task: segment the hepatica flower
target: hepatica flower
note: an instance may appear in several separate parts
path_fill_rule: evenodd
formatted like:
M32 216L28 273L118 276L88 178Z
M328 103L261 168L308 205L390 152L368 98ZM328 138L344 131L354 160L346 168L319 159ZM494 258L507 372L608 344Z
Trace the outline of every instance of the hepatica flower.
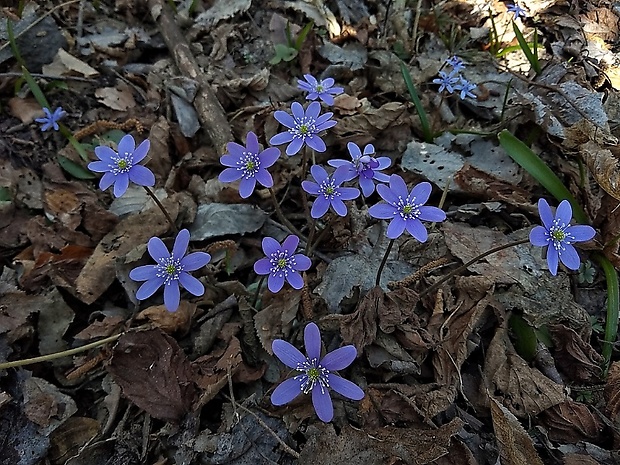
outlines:
M260 152L257 136L252 132L247 133L247 146L245 147L233 142L227 144L228 154L223 155L220 159L221 164L228 167L219 176L219 180L223 182L232 182L241 179L239 186L239 193L242 198L246 198L250 196L254 190L257 181L263 186L268 188L273 186L273 179L270 173L266 169L274 164L280 156L280 150L272 147Z
M322 131L332 127L337 123L331 119L334 113L328 112L319 116L321 109L321 104L318 102L311 102L305 112L301 104L295 102L291 104L292 116L287 112L279 110L274 113L275 119L289 129L285 132L277 134L270 139L269 143L273 145L280 145L285 143L289 143L286 149L286 154L290 156L297 154L305 144L318 152L323 152L327 149L324 141L317 135Z
M313 405L318 416L324 423L333 420L333 405L329 390L333 390L347 398L354 400L361 400L365 395L362 388L334 373L334 371L345 369L353 362L357 355L357 351L353 345L348 345L332 351L321 358L321 338L319 329L315 323L309 323L304 329L304 342L307 355L303 355L299 350L286 341L279 339L273 341L272 348L274 353L282 363L291 368L296 370L299 374L282 382L273 392L271 396L272 403L277 406L283 405L291 401L302 393L307 394L311 393Z
M144 186L153 186L155 183L155 178L152 172L147 168L139 164L146 156L150 147L150 143L148 139L144 140L136 149L134 138L130 135L125 135L120 141L118 145L118 152L116 152L108 146L99 146L95 148L95 153L100 160L89 163L88 168L92 171L105 173L101 178L99 186L101 190L105 190L113 184L115 197L121 197L126 191L130 181L136 184Z
M313 76L309 74L304 74L305 81L300 79L298 81L298 88L309 93L306 97L307 100L315 100L319 98L325 103L330 106L334 104L334 100L333 96L343 93L344 89L341 87L333 87L335 82L333 78L328 78L319 81Z
M304 284L303 279L299 272L310 269L311 261L306 255L295 253L299 243L299 237L290 234L281 244L271 237L264 237L262 243L262 247L266 257L258 260L254 265L254 271L259 275L268 275L268 288L273 293L280 292L286 280L294 289L301 289Z
M39 118L35 119L35 121L42 124L41 131L44 132L52 128L56 131L60 130L59 129L58 121L65 116L66 116L66 112L60 107L56 108L53 113L47 107L43 107L43 110L46 116Z
M347 177L349 173L349 168L345 166L339 167L330 177L324 168L318 165L313 165L310 170L312 175L316 182L306 181L302 181L302 188L310 194L318 196L312 204L311 215L314 218L321 218L328 210L330 205L339 216L346 216L347 209L343 201L357 198L360 194L359 190L355 188L345 187L340 187Z
M348 169L344 181L349 181L359 177L359 184L363 194L366 197L370 196L375 190L374 180L382 182L389 182L389 175L378 172L390 166L392 160L388 157L374 157L375 153L375 149L373 145L369 144L365 146L363 153L358 145L350 141L347 146L352 161L337 159L327 161L329 165L338 168L345 165Z
M587 241L593 238L596 232L590 225L570 225L572 217L572 209L570 203L564 199L559 205L554 216L549 205L546 200L540 199L538 203L539 213L543 226L535 226L530 233L530 241L534 246L547 247L547 261L549 269L552 275L557 275L559 260L568 268L572 270L579 270L580 258L572 243Z
M204 295L204 287L201 282L188 273L203 267L210 261L211 257L208 253L202 252L186 253L191 235L187 229L183 229L177 234L171 254L161 239L153 236L148 243L148 252L158 264L139 266L130 272L129 277L135 281L145 281L136 292L136 299L145 300L154 294L160 287L164 285L164 303L168 311L173 312L177 310L180 302L180 286L184 287L187 291L196 296Z
M369 213L373 218L391 220L386 232L387 237L394 240L401 235L405 229L415 238L421 242L425 242L428 237L427 231L421 221L441 222L447 218L444 211L436 207L423 205L428 201L432 188L429 182L423 182L417 185L409 192L403 179L397 175L390 175L389 186L381 184L377 186L377 191L386 203L380 203L370 207Z

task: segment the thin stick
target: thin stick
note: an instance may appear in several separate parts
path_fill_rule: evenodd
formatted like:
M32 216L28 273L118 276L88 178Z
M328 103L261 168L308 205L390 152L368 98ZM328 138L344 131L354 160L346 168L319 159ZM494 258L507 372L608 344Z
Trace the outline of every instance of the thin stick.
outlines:
M303 237L302 233L296 228L290 222L284 215L281 209L276 197L275 192L272 187L268 189L271 195L272 201L273 201L276 213L280 221L288 228L291 233L295 234L301 238Z
M37 357L13 361L0 364L0 370L14 367L18 367L53 360L84 352L103 345L107 343L112 342L119 338L125 333L120 333L80 347Z
M395 239L391 239L381 263L378 269L376 277L375 285L378 286L380 285L380 280L382 272L386 264L388 257L395 242Z
M173 229L176 234L180 233L178 228L163 205L151 189L147 186L142 186L146 192L156 204L162 212Z
M510 247L516 246L522 244L529 242L529 238L527 238L502 245L498 246L487 251L479 255L463 265L449 273L441 279L430 286L419 294L419 298L435 290L442 284L454 276L460 273L465 270L470 266L487 256Z

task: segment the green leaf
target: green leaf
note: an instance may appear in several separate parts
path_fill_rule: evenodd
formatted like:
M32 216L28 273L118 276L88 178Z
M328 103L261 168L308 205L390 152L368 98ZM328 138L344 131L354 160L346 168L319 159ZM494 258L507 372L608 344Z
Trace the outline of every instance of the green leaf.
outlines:
M534 330L520 315L513 314L510 319L509 324L510 328L514 334L513 343L516 350L519 355L528 362L533 360L536 355L538 341Z
M414 85L410 74L404 62L400 61L401 72L412 101L418 114L422 128L425 142L430 143L433 141L433 134L425 111Z
M296 49L287 46L283 44L277 44L274 46L276 55L270 60L270 64L274 65L284 61L288 62L292 60L296 57L298 53Z
M617 271L611 262L601 253L596 253L593 257L603 269L606 278L607 288L607 307L604 338L602 353L604 361L604 371L607 372L611 360L612 350L617 337L618 329L618 321L620 314L620 285Z
M7 187L1 186L0 189L0 202L8 202L12 201L12 197L10 189Z
M537 38L537 33L535 29L534 36L534 53L530 48L522 33L519 28L514 21L512 23L513 29L520 47L523 51L531 65L537 75L541 73L541 67L538 59Z
M77 164L71 160L63 156L59 155L57 158L60 166L68 173L74 177L78 179L82 179L86 180L95 178L95 175L80 165Z
M575 219L580 223L585 224L589 223L588 217L567 188L563 184L554 172L526 145L508 131L508 130L504 130L499 133L498 137L500 144L511 158L522 167L548 190L559 201L566 199L571 203Z
M305 40L307 36L312 28L315 22L311 21L310 22L306 24L302 30L300 32L295 42L294 47L297 51L300 51Z

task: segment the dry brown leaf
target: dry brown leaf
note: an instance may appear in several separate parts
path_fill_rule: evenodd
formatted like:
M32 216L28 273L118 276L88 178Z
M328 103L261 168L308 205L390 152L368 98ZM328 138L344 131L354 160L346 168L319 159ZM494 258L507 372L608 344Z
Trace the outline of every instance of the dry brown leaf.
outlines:
M533 444L532 440L518 420L512 413L495 399L489 396L493 425L502 459L502 463L508 465L544 465Z
M17 97L12 97L8 103L11 114L19 119L23 124L30 124L37 118L44 117L45 115L39 103L34 99L24 99Z
M301 297L301 292L294 289L286 289L276 294L266 295L264 303L265 307L254 316L254 322L257 334L262 346L269 354L273 354L271 347L274 339L289 335L292 322L296 317Z
M608 376L604 391L605 399L607 403L606 407L606 411L609 417L615 425L617 429L620 429L620 361L614 361L609 368Z
M359 302L356 310L352 314L344 316L340 321L340 328L343 341L347 344L352 344L356 347L358 354L362 354L365 347L373 343L377 335L377 326L378 308L382 305L385 295L384 291L379 286L375 286L366 293Z
M153 323L157 327L163 331L170 334L178 332L184 335L189 331L194 316L197 310L196 304L189 302L185 300L181 300L178 309L173 312L168 311L164 305L154 306L149 307L140 312L136 317L137 320L147 319Z
M68 459L78 454L79 450L96 436L99 432L101 428L100 422L92 418L75 416L70 418L50 435L50 441L49 458L52 463L66 463Z
M584 404L567 399L567 400L544 411L542 415L548 432L549 438L555 441L573 443L573 444L582 441L597 443L603 438L604 432L604 424L598 415L593 412Z
M132 89L126 84L122 83L115 87L99 88L95 90L95 95L99 101L99 102L116 111L126 111L135 107L136 103L133 97Z
M196 394L195 377L192 367L184 352L175 340L158 329L130 332L123 335L113 349L113 355L106 367L116 383L120 385L125 396L153 417L172 422L179 422L189 410Z
M335 135L339 137L350 137L358 135L377 135L389 127L396 126L403 124L408 125L410 121L410 116L406 105L399 102L393 102L387 103L378 108L373 107L368 100L363 99L357 114L347 117L343 117L333 129Z
M561 324L557 324L549 327L554 346L554 357L558 366L571 382L584 383L596 383L600 382L603 372L602 368L603 364L603 357L592 348L593 347L572 329ZM587 339L590 334L586 334Z
M590 170L591 173L599 185L610 195L620 201L620 162L617 149L613 147L604 148L595 142L590 141L580 146L580 152Z
M43 73L52 76L59 76L68 75L74 73L80 74L86 77L94 77L99 75L99 72L84 62L66 52L64 49L60 48L54 60L51 64L43 66Z

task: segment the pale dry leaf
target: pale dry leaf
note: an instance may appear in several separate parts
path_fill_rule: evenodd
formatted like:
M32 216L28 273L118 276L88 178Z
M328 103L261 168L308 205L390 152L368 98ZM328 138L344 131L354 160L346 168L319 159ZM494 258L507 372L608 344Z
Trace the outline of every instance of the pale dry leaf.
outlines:
M76 73L88 78L99 76L99 72L84 62L73 56L61 48L51 64L43 66L43 73L52 76L62 76Z
M588 167L591 173L599 185L610 195L620 201L620 167L619 158L614 147L604 148L595 142L590 141L580 146L580 152Z
M14 97L9 100L8 104L11 114L19 119L23 124L30 124L37 118L44 117L45 115L40 104L33 99L23 99L18 97Z
M136 103L133 97L132 90L128 85L122 83L115 87L111 87L99 88L95 90L95 95L99 101L99 102L116 111L126 111L135 107Z

